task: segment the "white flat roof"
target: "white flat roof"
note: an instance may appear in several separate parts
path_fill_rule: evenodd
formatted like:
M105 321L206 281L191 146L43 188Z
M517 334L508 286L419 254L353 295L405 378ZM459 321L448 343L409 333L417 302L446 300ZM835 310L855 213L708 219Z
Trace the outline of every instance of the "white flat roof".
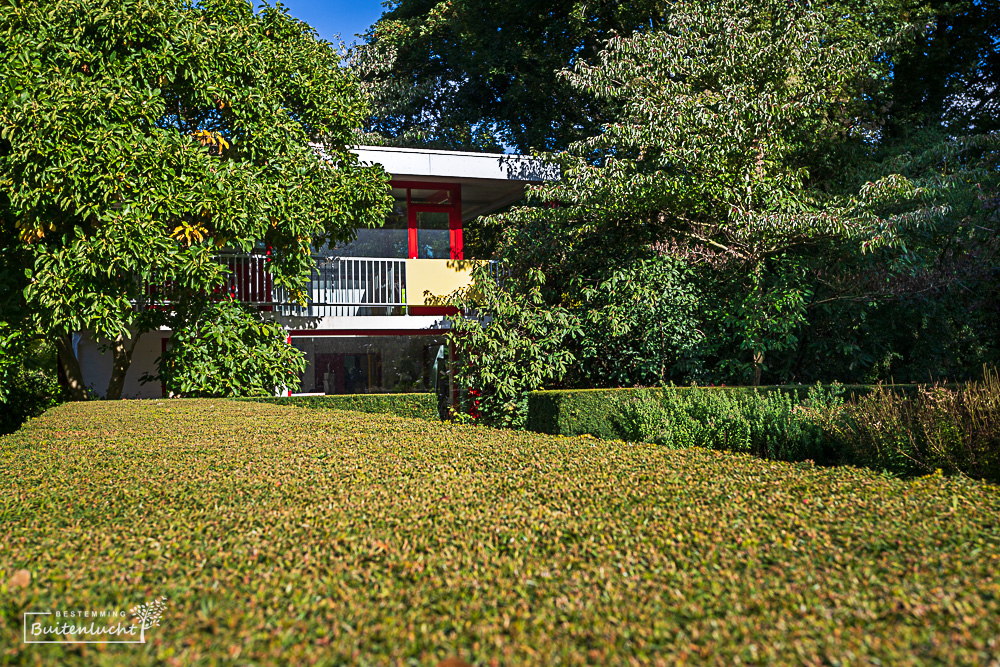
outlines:
M396 179L437 177L441 178L531 182L555 181L560 179L559 166L532 157L510 154L480 153L426 149L367 146L357 146L349 149L364 162L380 165Z

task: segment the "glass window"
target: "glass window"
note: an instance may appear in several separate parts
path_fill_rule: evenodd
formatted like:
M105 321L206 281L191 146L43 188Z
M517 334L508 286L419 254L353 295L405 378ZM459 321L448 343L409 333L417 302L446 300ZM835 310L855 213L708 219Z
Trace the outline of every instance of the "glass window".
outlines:
M383 228L398 229L406 229L408 225L406 190L401 190L393 189L392 193L395 200L393 206L392 211L388 214Z
M448 205L452 204L450 191L447 189L411 189L411 203L422 203Z
M411 335L407 336L340 336L292 337L292 345L303 352L307 361L306 371L301 375L301 392L332 394L382 392L429 392L437 388L447 393L448 382L445 375L447 344L442 336Z
M445 211L421 211L416 213L417 223L417 257L423 259L445 259L450 258L449 213Z
M334 252L337 256L350 257L403 258L409 257L408 223L405 190L393 190L393 195L402 192L402 199L397 198L391 211L387 216L385 224L379 228L361 228L356 230L356 239L351 242L337 247Z
M343 257L401 258L408 258L408 229L381 229L362 228L356 230L357 238L350 243L334 248L333 255Z

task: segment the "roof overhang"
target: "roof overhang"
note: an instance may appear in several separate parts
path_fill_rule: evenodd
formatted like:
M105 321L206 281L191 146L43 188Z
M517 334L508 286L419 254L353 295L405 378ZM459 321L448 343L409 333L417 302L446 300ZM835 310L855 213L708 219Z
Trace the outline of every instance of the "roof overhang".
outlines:
M350 149L363 163L380 164L395 180L457 183L462 186L463 220L467 221L478 216L495 211L520 200L527 185L560 180L560 171L557 165L528 156L372 146L358 146Z

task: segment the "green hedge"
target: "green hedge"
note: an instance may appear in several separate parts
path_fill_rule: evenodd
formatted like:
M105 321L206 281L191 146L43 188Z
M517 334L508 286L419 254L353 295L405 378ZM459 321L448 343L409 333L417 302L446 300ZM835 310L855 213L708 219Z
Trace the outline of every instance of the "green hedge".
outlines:
M659 388L641 389L613 389L563 390L532 391L528 397L528 416L526 428L531 431L548 434L570 436L588 434L605 439L615 439L620 437L610 417L618 402L616 398L633 396L638 397L643 393L657 394L663 390ZM804 399L809 391L810 385L783 385L778 386L746 387L701 387L702 390L741 393L757 391L761 393L778 392L795 395L798 400ZM875 385L844 385L844 398L865 396L874 389ZM894 390L906 393L916 392L916 385L895 385ZM672 387L670 391L685 392L690 391L691 387Z
M408 394L365 394L314 396L268 397L236 399L315 409L329 409L346 410L376 414L389 414L404 417L432 420L439 419L437 396L432 393L410 393Z
M773 463L745 455L424 422L353 412L299 410L291 420L285 407L245 401L180 399L159 401L98 401L63 404L0 440L0 499L4 552L0 562L0 664L126 667L177 665L436 665L454 657L473 665L528 667L540 665L995 665L1000 635L1000 520L1000 488L960 478L891 479L860 468ZM146 645L96 646L24 643L24 612L53 610L128 610L162 596L168 600L160 624L145 631Z

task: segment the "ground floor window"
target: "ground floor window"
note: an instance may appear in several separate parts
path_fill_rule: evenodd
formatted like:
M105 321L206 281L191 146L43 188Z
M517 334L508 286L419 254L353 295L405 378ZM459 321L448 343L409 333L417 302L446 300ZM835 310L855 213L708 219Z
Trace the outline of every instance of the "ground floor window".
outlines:
M292 344L306 355L307 367L301 378L300 393L342 394L418 392L434 392L445 371L446 341L442 334L431 335L383 336L331 336L291 337Z

